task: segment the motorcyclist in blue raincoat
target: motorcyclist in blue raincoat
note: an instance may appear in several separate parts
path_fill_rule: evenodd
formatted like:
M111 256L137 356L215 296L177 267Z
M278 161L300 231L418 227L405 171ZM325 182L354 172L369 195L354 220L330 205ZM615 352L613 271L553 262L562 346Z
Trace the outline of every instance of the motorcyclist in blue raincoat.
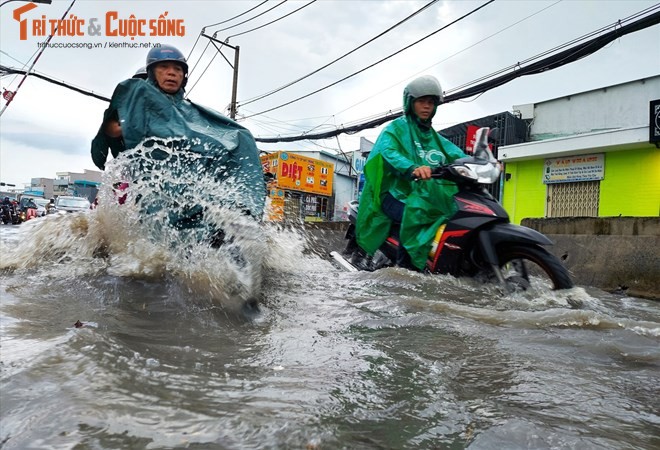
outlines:
M218 202L237 208L257 219L261 219L265 202L263 174L256 144L249 130L218 113L183 98L188 71L186 59L180 51L172 46L164 45L151 49L148 54L146 64L147 77L145 81L135 77L121 82L114 91L109 108L105 111L103 123L92 143L91 152L93 161L100 169L104 170L109 148L115 158L125 150L135 148L141 144L145 147L153 146L154 142L167 147L171 152L153 150L148 153L153 160L175 158L182 169L197 173L201 171L220 183L230 178L241 198L222 199ZM192 205L190 209L172 219L174 226L185 228L202 214L200 205ZM186 153L194 155L192 163L179 164Z

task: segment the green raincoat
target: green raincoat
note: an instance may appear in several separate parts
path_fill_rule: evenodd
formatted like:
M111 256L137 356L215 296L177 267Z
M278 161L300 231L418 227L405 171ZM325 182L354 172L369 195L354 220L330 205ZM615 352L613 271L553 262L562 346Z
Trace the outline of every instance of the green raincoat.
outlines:
M149 142L160 141L178 151L193 152L195 156L185 170L197 173L201 171L220 182L231 176L243 195L238 206L257 219L262 217L265 200L264 178L256 144L249 130L217 112L193 103L183 98L183 89L172 95L163 93L152 80L128 79L118 85L113 94L110 106L104 113L104 122L110 118L120 119L124 139L112 139L105 134L102 125L92 142L91 153L94 163L103 171L109 148L115 158L125 149L131 149L141 144L148 146ZM149 155L155 159L160 159L154 152ZM168 156L164 151L161 160Z
M358 245L371 255L383 244L389 233L393 221L381 210L381 202L387 192L406 204L400 230L400 239L410 256L412 263L420 270L424 269L434 236L439 226L457 211L453 196L457 191L456 185L450 181L436 179L413 181L411 174L415 168L425 165L432 168L452 162L459 158L466 156L460 148L441 136L433 129L424 125L412 112L412 99L404 97L404 110L406 114L390 123L380 134L370 154L364 169L365 185L361 195L356 229Z

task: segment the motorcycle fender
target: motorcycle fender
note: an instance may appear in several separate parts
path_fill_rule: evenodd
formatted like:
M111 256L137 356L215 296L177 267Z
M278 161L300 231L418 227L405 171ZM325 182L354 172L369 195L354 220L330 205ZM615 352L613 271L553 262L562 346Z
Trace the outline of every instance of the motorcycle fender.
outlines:
M479 234L479 247L486 261L492 264L498 264L498 259L495 249L497 245L505 242L510 243L518 243L540 245L551 245L554 243L540 232L529 228L509 223L498 223L487 229L482 230Z

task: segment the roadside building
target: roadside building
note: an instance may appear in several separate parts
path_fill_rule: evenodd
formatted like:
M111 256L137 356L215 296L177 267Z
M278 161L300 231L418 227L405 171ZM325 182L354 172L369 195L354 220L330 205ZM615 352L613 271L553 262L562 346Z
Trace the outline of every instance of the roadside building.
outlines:
M352 170L355 177L355 186L353 200L359 200L361 194L364 186L364 166L366 165L366 161L374 145L374 143L361 136L360 141L360 149L353 151L351 156L352 166ZM344 206L344 213L348 212L346 206Z
M326 221L332 218L334 168L332 163L300 154L283 151L279 151L262 155L261 160L264 173L271 174L271 178L268 184L268 220L293 222L301 220L308 221Z
M40 193L42 197L47 198L52 198L54 195L54 180L50 178L32 178L30 185L30 191L37 193Z
M324 151L295 150L295 152L279 151L265 154L261 156L264 171L272 174L276 178L270 183L269 196L269 203L274 210L271 220L283 220L290 221L303 220L309 222L346 220L346 204L356 198L359 176L354 165L360 165L354 154L361 158L360 151L336 154Z
M455 125L438 131L438 133L449 140L463 150L468 154L472 154L477 130L482 127L497 128L498 132L497 140L498 146L504 146L521 143L525 142L529 140L528 131L530 121L522 119L519 111L512 112L502 112ZM499 183L488 187L489 192L500 201L502 194L502 178ZM498 148L496 145L492 150L495 157L498 158Z
M650 77L532 104L513 106L530 125L530 142L499 146L498 158L505 163L503 204L515 224L526 218L559 217L660 216L660 103L660 75Z
M56 172L56 178L53 182L53 195L56 196L62 195L84 197L93 202L97 195L102 179L102 172L84 169L84 173L66 172Z

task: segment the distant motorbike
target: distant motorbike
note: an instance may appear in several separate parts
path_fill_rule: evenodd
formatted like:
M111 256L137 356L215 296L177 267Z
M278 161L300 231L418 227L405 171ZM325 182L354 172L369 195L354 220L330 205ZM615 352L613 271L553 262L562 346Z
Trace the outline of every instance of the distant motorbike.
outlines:
M21 219L20 214L16 204L12 203L7 204L3 203L1 206L1 219L3 224L21 224Z
M426 272L437 274L450 274L457 277L465 276L499 284L508 292L528 289L535 278L547 279L552 289L567 289L574 286L566 269L558 259L542 246L553 244L546 236L532 229L510 223L509 216L499 203L483 186L498 181L501 167L489 148L489 128L480 128L477 133L474 155L457 160L453 163L434 169L432 177L454 181L459 189L454 197L458 210L437 233L426 263ZM351 223L346 234L347 246L343 253L332 252L331 257L347 270L374 270L394 265L399 244L398 225L394 224L386 241L373 256L366 255L358 246L355 239L355 227L358 209L358 201L349 203L349 219Z
M24 197L20 201L18 205L18 213L21 223L26 221L38 217L38 206L31 197Z
M19 216L21 222L24 222L31 219L39 217L38 216L38 209L35 207L30 206L26 206L20 211Z

